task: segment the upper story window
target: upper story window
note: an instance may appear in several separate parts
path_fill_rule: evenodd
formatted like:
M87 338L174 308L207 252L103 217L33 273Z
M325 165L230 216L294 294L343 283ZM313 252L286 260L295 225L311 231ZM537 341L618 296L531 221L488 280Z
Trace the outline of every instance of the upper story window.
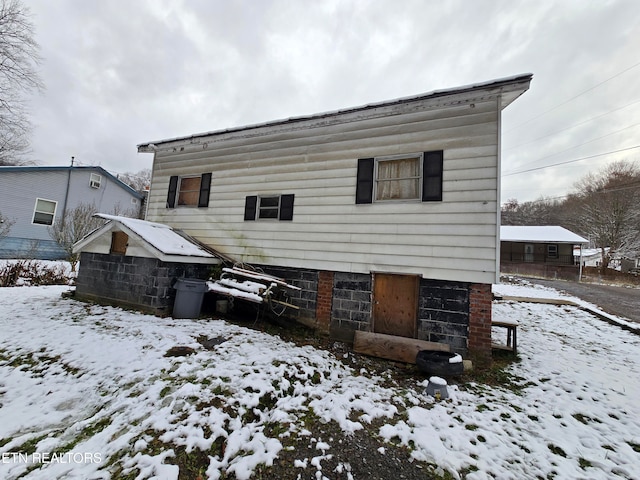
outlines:
M376 202L399 201L442 201L443 165L443 151L433 151L421 153L389 157L363 158L358 160L356 198L356 204L364 204Z
M44 199L37 198L35 205L33 218L32 223L36 224L47 225L53 225L56 210L57 206L57 202Z
M247 196L245 200L245 205L244 220L249 221L266 219L270 219L284 221L291 221L293 217L294 194L285 194L283 195L257 196Z
M414 157L391 159L381 159L377 160L376 164L375 201L394 200L417 200L420 198L421 156L414 156Z
M179 183L177 201L177 206L197 206L198 204L201 182L201 176L195 176L193 177L181 177Z
M91 173L90 178L90 187L96 189L100 188L101 184L101 175L93 173Z
M205 173L201 175L177 176L170 177L170 181L167 198L167 208L184 207L182 206L208 207L209 203L210 189L212 173Z

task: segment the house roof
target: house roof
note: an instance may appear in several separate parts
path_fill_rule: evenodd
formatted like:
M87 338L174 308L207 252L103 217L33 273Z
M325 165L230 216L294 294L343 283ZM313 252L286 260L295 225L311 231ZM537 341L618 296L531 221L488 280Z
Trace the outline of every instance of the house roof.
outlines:
M524 242L539 243L560 243L583 244L590 243L586 239L560 226L500 226L500 241Z
M84 247L103 235L114 230L124 231L128 235L137 239L149 252L162 261L190 261L196 263L219 263L219 258L199 245L195 240L182 233L178 232L166 225L133 218L98 213L94 216L107 220L106 224L90 233L74 245L73 252L80 252Z
M110 178L114 183L125 190L133 196L140 200L144 198L144 195L143 195L116 177L100 166L0 166L0 174L4 172L22 172L55 171L66 171L71 170L78 171L83 170L92 171L96 171L105 176Z
M187 141L194 143L203 138L250 131L312 121L318 121L334 117L387 107L440 98L449 96L465 94L474 95L484 95L489 94L500 95L502 110L526 91L532 78L531 72L470 85L446 89L437 90L427 93L381 102L307 116L294 117L263 123L179 137L142 143L138 145L138 152L154 152L158 145L174 143L183 143Z

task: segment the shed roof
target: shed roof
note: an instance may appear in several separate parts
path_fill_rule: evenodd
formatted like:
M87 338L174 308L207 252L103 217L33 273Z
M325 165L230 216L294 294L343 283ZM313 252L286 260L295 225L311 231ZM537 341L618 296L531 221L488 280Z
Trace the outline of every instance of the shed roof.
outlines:
M154 152L160 146L175 143L179 144L185 142L196 143L209 137L216 137L227 134L237 134L266 129L288 126L305 122L326 122L328 118L334 120L343 116L388 107L392 107L415 102L433 100L443 97L467 94L474 97L483 97L487 95L499 95L501 102L499 108L503 109L525 92L528 88L533 75L530 73L526 73L459 87L437 90L427 93L411 96L349 108L306 116L295 117L240 127L202 133L186 136L146 142L138 145L138 152Z
M590 243L586 239L560 226L501 226L500 231L501 241L541 243L558 243L585 244Z
M98 213L94 216L107 220L106 224L90 233L74 245L73 252L78 252L99 237L114 230L120 230L137 239L148 251L161 260L174 262L187 261L198 263L219 263L219 257L202 247L198 242L185 234L178 232L166 225L133 218Z

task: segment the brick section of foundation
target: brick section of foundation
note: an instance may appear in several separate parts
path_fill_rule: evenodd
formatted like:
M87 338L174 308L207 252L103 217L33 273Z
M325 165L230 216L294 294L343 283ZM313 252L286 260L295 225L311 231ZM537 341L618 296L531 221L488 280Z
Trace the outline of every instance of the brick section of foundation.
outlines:
M315 325L317 309L316 304L317 300L318 282L318 272L314 270L299 269L288 267L278 267L262 265L261 268L266 273L280 278L291 284L301 288L301 290L292 290L288 291L291 303L299 308L298 310L288 309L285 315L289 317L297 319L308 325Z
M329 271L318 271L318 287L316 305L316 317L318 329L324 333L329 333L331 320L332 303L334 279L334 273Z
M492 309L492 293L490 284L470 284L470 291L469 314L469 352L478 356L491 358L491 331Z

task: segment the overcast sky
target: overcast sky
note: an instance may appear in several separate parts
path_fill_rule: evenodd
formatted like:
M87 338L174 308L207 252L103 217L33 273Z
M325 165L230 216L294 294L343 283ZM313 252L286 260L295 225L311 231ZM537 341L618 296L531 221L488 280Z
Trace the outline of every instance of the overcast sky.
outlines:
M136 153L139 143L345 108L525 73L534 73L531 89L503 112L502 202L514 197L521 201L565 195L585 172L596 170L617 159L640 160L640 3L636 0L603 1L431 0L312 0L219 0L22 0L31 10L43 61L39 71L47 90L32 97L32 159L43 165L68 165L72 155L81 165L99 165L114 173L134 172L151 167L152 155Z

